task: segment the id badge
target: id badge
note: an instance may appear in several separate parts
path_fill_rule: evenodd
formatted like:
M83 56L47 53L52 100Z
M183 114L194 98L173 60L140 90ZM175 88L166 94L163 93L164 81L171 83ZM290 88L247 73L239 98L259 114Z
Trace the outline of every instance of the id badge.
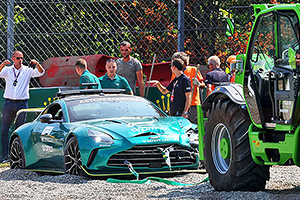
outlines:
M18 82L17 79L13 82L13 86L16 87Z
M170 101L173 102L174 98L174 94L172 94L170 98Z

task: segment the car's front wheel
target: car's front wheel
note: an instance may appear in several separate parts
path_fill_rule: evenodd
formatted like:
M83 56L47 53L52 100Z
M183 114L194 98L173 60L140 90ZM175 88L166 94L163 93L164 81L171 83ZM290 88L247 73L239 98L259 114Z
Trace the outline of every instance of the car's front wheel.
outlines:
M81 167L82 163L77 139L74 137L73 137L69 139L66 145L64 153L64 158L65 172L72 175L83 175L83 172Z
M24 169L26 165L25 164L25 156L23 147L19 138L20 137L15 137L11 145L9 158L10 164L10 168L13 169Z

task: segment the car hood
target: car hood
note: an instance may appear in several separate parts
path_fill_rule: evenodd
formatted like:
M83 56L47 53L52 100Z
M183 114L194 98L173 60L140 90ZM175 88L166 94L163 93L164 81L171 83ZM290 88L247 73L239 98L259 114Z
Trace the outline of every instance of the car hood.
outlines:
M191 123L187 123L187 120L183 118L167 117L162 117L158 118L129 118L102 120L85 123L85 127L86 126L93 129L99 129L103 130L111 135L116 139L120 137L124 137L129 138L134 137L151 136L155 137L160 135L181 134L185 133L185 131L191 127Z

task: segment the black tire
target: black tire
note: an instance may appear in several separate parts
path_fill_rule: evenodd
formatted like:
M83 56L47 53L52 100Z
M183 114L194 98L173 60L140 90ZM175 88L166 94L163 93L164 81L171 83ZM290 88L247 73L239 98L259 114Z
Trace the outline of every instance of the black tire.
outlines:
M83 175L83 171L81 167L82 165L81 157L78 145L78 142L76 138L74 137L73 137L69 139L66 145L64 152L64 158L65 172L72 175L76 175L80 176Z
M10 152L9 156L10 166L11 169L24 169L26 166L25 158L24 149L19 138L20 137L15 137L13 141L10 148Z
M265 190L266 180L269 180L269 166L260 166L254 162L251 156L250 144L249 143L248 129L251 122L247 112L242 110L240 106L228 99L224 98L222 99L218 99L213 102L211 108L208 112L208 120L205 126L205 133L204 140L205 144L204 153L206 160L205 166L208 173L211 185L218 191L231 191L233 190L252 191Z

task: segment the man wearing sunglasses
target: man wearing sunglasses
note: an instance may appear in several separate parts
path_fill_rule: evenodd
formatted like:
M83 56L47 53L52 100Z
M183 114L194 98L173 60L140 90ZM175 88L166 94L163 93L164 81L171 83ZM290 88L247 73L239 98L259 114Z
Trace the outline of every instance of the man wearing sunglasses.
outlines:
M15 117L18 110L28 108L29 90L29 82L32 77L39 77L43 75L45 70L43 68L36 60L30 60L30 66L36 66L36 69L23 65L23 53L20 51L15 51L12 56L13 66L4 67L12 63L8 60L6 60L0 64L0 77L5 79L6 84L4 94L3 96L5 99L3 106L3 114L1 130L1 139L2 153L0 159L1 162L8 162L8 145L9 139L8 132L12 121ZM26 117L26 112L19 115L16 121L16 128L25 123Z

